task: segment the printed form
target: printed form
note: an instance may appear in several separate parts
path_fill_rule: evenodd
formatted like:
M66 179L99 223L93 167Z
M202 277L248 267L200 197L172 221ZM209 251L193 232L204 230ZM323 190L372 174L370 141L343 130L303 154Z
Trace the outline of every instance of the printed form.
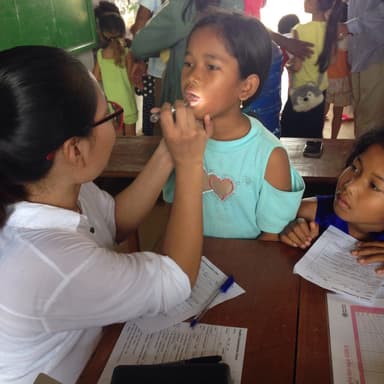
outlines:
M334 384L348 383L369 384L380 384L384 383L384 300L377 300L376 306L363 306L348 300L342 296L328 293L327 297L333 372Z
M162 330L179 323L199 313L204 306L207 300L215 289L221 285L227 276L218 268L205 257L203 255L201 263L198 277L190 297L184 302L178 305L167 313L163 313L153 317L143 317L134 321L137 326L144 332L149 333ZM226 292L218 295L209 307L210 308L244 293L246 291L235 283Z
M113 370L117 365L140 364L155 364L178 361L195 357L218 355L222 356L222 361L230 366L232 384L240 384L244 357L247 329L244 328L198 324L193 328L184 322L162 331L150 334L145 334L133 323L126 323L102 374L97 384L110 384Z
M318 239L294 267L294 272L300 275L304 278L326 289L342 294L349 294L365 302L372 302L377 296L381 286L383 279L376 274L374 270L377 264L364 265L360 265L351 253L357 240L331 225Z

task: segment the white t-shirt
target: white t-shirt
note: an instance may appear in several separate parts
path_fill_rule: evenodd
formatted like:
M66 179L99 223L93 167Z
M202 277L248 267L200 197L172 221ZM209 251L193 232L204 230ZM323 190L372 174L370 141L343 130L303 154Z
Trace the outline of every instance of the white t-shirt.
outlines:
M79 198L82 214L51 206L21 201L10 208L11 213L4 228L0 232L0 383L31 384L39 372L44 372L66 384L75 382L99 337L101 326L113 323L126 321L142 315L153 315L170 308L186 299L190 293L190 284L187 276L172 259L149 252L141 252L130 254L119 254L113 251L115 234L114 199L91 182L82 186Z

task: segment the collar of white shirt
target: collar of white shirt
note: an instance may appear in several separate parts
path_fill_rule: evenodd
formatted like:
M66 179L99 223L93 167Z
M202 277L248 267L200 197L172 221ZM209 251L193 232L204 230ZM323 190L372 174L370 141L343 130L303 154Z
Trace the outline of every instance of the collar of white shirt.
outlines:
M19 227L35 229L44 228L61 228L69 230L76 231L80 223L81 217L79 213L69 210L53 206L43 204L27 202L23 201L24 202L19 202L10 206L8 211L9 215L7 222L7 226Z

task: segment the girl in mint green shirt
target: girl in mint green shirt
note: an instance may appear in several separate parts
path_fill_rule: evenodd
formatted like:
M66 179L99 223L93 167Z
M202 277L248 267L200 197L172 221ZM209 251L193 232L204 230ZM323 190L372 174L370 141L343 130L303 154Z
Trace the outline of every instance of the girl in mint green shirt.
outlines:
M290 166L287 154L280 141L257 120L242 113L242 105L251 102L259 93L268 74L271 61L271 42L268 32L257 19L236 14L216 13L201 19L194 27L188 39L182 74L181 87L184 100L194 112L195 118L203 124L209 116L214 126L213 136L208 140L204 156L203 215L204 235L208 236L238 238L259 238L267 240L278 240L278 234L296 215L304 188L303 180L297 172ZM169 202L173 201L174 174L164 189L164 199Z

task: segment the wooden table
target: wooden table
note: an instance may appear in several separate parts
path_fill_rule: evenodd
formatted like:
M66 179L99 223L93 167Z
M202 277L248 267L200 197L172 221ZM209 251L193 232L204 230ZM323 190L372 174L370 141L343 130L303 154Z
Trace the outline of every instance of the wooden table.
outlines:
M353 146L354 140L339 140L323 139L324 147L324 151L320 159L303 157L302 153L306 139L300 138L282 138L281 140L287 151L290 159L293 165L303 177L307 183L335 183L338 176L345 165L345 161ZM135 178L143 168L155 149L160 139L158 136L137 136L135 137L118 137L117 139L108 164L101 177L116 178Z
M239 240L206 238L204 242L204 253L210 260L227 274L234 274L236 281L245 289L246 293L211 309L204 317L204 322L213 324L244 327L248 329L242 379L242 384L266 383L331 384L331 373L328 342L328 330L324 290L305 281L292 273L293 266L302 255L302 251L277 243L252 240ZM79 380L78 384L95 384L100 375L121 329L121 325L116 325L107 328L97 349Z
M287 150L290 160L293 165L302 176L307 183L335 183L340 173L345 167L346 161L353 147L354 140L350 139L323 139L323 152L321 158L309 158L303 156L303 149L307 139L299 138L281 138L282 143Z
M109 162L102 174L101 177L116 178L135 178L140 173L158 145L161 138L160 136L118 136L116 140Z

